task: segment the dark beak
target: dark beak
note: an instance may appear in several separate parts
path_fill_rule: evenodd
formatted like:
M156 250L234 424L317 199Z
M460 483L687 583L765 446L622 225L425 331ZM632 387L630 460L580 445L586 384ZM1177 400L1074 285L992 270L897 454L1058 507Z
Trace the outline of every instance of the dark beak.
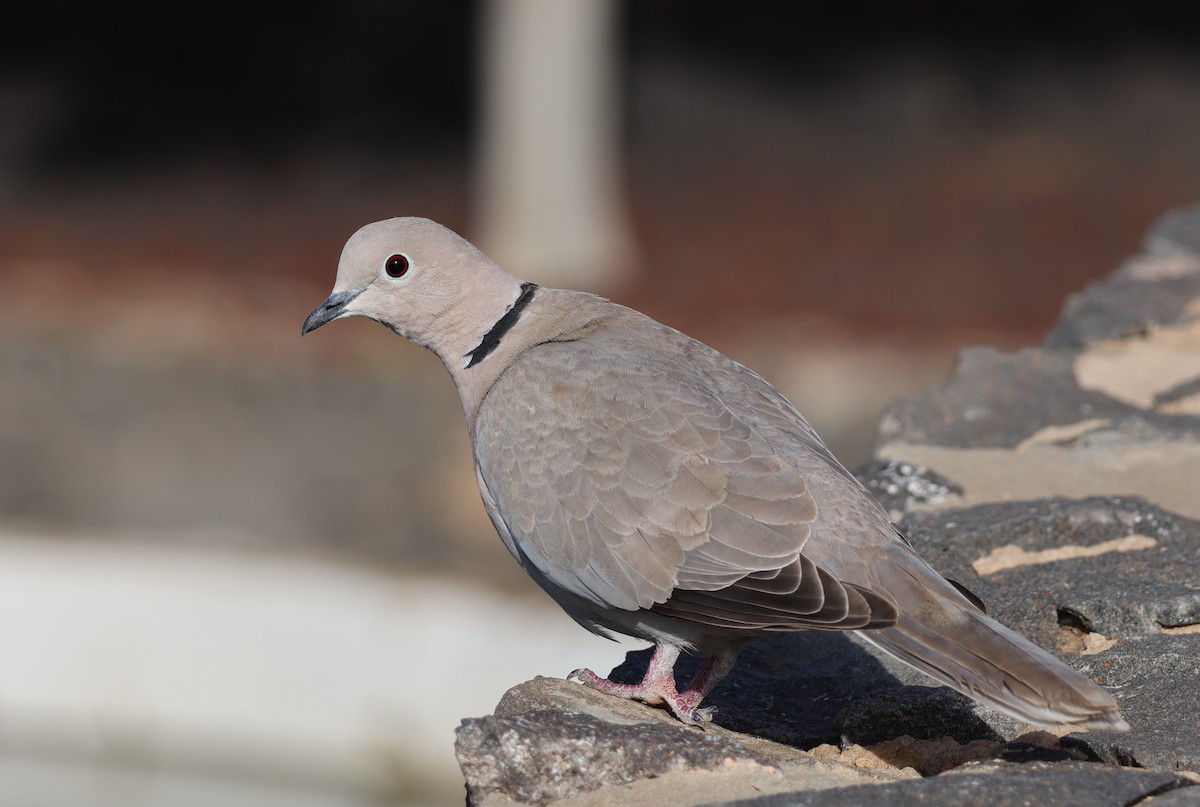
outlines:
M302 327L302 335L306 334L327 323L341 315L348 304L358 295L361 291L344 291L332 294L315 310L306 319Z

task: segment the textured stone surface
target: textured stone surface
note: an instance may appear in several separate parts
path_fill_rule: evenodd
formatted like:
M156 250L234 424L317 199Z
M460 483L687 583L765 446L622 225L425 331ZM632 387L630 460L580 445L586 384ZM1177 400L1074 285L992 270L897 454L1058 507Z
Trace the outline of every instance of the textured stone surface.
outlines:
M580 713L544 711L509 717L488 717L466 720L457 732L457 750L470 798L477 799L484 793L501 792L516 801L539 804L604 787L656 776L675 770L715 770L728 761L761 764L744 746L726 738L707 733L679 731L662 723L614 724Z
M1145 246L1146 252L1151 255L1173 254L1181 252L1196 254L1200 254L1200 205L1169 212L1163 215L1153 226L1146 239Z
M1125 717L1133 729L1127 733L1092 732L1064 737L1064 744L1084 751L1098 760L1111 764L1130 765L1162 770L1185 770L1200 773L1200 722L1197 705L1198 683L1200 679L1200 633L1152 635L1123 642L1098 657L1097 676L1116 693Z
M1155 795L1152 799L1143 803L1150 807L1188 807L1197 807L1200 803L1200 787L1193 786L1172 789L1159 795Z
M718 790L730 799L798 789L814 790L866 782L887 782L904 775L895 769L865 770L818 760L799 749L716 727L706 732L683 725L665 711L607 696L562 679L538 678L515 687L503 697L493 716L466 720L458 731L456 750L472 804L485 804L490 797L538 805L555 799L580 798L600 789L620 788L612 803L664 803L662 778L671 777L670 804L709 803ZM707 774L696 784L677 774Z
M1073 356L1034 348L1010 354L988 347L971 347L959 352L951 378L945 386L911 399L898 399L887 408L880 422L876 438L877 448L895 442L969 448L1013 448L1047 426L1072 424L1094 419L1119 419L1139 414L1137 408L1096 392L1082 390L1073 376Z
M1052 499L984 505L962 509L909 513L899 525L913 546L943 574L961 582L983 599L991 614L1052 650L1064 645L1063 625L1121 640L1160 634L1162 628L1200 623L1200 521L1177 516L1140 499L1129 497L1093 497L1079 500ZM1014 565L980 575L976 565L992 561ZM1120 543L1133 535L1148 540ZM1088 556L1107 547L1112 550Z
M979 805L1008 806L1038 805L1044 807L1086 805L1130 805L1153 796L1199 790L1190 780L1172 774L1116 769L1101 769L1085 763L1055 765L985 766L971 771L912 781L873 786L856 786L813 793L795 793L769 796L742 803L756 807L848 807L866 804L909 805L929 805L975 807Z
M1146 240L1143 253L1129 262L1114 274L1069 297L1065 304L1062 317L1046 340L1047 346L1055 349L1078 348L1091 342L1141 335L1154 325L1173 324L1189 317L1190 302L1200 296L1200 206L1166 214L1155 226Z
M1200 227L1199 207L1166 216L1147 240L1145 250L1112 275L1069 299L1063 317L1042 346L1007 354L988 348L964 349L947 384L910 399L898 399L883 413L874 448L879 461L907 462L952 480L962 490L958 499L926 502L911 499L900 504L911 510L1055 496L1139 495L1171 511L1200 518L1200 499L1194 493L1200 475L1200 251L1194 234Z
M990 505L928 513L910 513L900 525L914 546L941 571L959 581L983 598L993 616L1068 659L1079 669L1113 690L1133 731L1125 734L1093 733L1073 736L1066 742L1105 762L1171 770L1200 770L1200 723L1195 716L1196 682L1200 681L1200 630L1188 632L1200 622L1200 522L1171 514L1137 498L1097 497L1075 501L1049 500ZM1028 562L985 575L977 573L975 563L1004 547L1018 547ZM1145 548L1115 549L1098 555L1047 560L1045 552L1111 546L1132 535L1151 540L1132 544Z
M729 729L717 723L711 725L704 731L683 725L667 710L648 706L638 702L611 697L563 679L539 677L513 687L503 696L495 711L495 717L512 717L544 712L566 712L593 717L607 723L626 726L652 724L686 735L701 734L726 738L737 743L743 755L785 771L793 778L802 769L804 777L832 771L837 781L843 784L848 772L838 767L832 768L816 764L813 756L796 746L777 742L757 732L742 732ZM896 772L892 770L873 777L895 778Z
M965 352L951 381L914 401L896 403L882 420L879 449L885 457L906 456L956 480L964 495L944 503L901 500L901 528L917 549L941 571L981 596L995 615L1114 690L1133 729L1124 735L1097 733L1068 737L1064 743L1110 764L1132 764L1161 769L1200 770L1200 725L1193 716L1195 683L1200 677L1200 538L1200 450L1200 207L1166 216L1147 239L1145 250L1113 275L1071 298L1045 346L1007 355L980 349ZM1083 491L1136 492L1144 496L1091 496L969 505L981 501Z
M895 460L873 460L855 473L881 504L891 513L899 513L920 505L945 506L960 500L963 489L953 481L930 469L907 462Z

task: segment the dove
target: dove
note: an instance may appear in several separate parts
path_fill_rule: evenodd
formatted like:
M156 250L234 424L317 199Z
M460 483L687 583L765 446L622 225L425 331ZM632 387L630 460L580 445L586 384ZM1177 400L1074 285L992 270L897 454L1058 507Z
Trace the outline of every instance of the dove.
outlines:
M715 350L628 307L582 292L541 287L510 275L461 236L426 218L404 217L368 224L355 232L343 248L332 293L303 323L303 335L338 318L365 316L438 355L456 386L471 438L476 477L483 504L504 545L524 570L579 624L600 635L624 634L654 643L653 655L640 684L618 684L584 668L568 676L595 690L669 708L683 723L705 726L714 710L701 704L747 644L774 632L808 630L856 631L869 643L975 700L1034 726L1127 730L1112 694L985 613L978 598L936 572L902 537L881 505L835 457L794 405L759 375ZM704 656L700 669L682 690L675 681L674 664L684 651Z

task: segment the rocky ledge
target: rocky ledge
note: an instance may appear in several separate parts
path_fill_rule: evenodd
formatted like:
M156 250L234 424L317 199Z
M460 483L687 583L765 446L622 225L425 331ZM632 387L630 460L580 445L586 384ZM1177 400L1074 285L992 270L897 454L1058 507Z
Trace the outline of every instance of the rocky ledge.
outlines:
M706 702L719 708L709 731L683 726L661 710L608 697L563 680L541 678L513 687L490 716L465 720L458 732L457 752L471 804L667 804L846 805L866 803L949 805L986 804L1200 804L1200 475L1200 207L1169 215L1152 231L1142 252L1108 278L1069 298L1062 317L1042 346L1007 355L988 348L966 348L946 386L892 405L880 420L873 462L859 472L914 545L939 570L977 593L993 613L1114 692L1133 731L1054 734L1032 730L927 679L846 634L811 632L777 636L750 647ZM649 654L640 650L612 673L617 680L637 680Z

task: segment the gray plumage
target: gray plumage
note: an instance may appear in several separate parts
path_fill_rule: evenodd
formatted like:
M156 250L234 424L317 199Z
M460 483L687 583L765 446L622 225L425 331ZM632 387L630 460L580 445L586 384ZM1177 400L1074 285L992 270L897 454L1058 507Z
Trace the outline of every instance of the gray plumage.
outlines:
M350 239L343 253L333 294L304 324L305 333L343 315L366 315L436 352L456 381L472 440L479 486L488 514L511 554L575 620L597 633L612 631L654 641L663 655L640 687L621 687L582 670L584 681L606 691L668 704L684 721L701 722L707 715L697 706L743 645L769 632L808 629L862 630L863 637L927 674L999 710L1035 725L1124 728L1116 703L1106 691L987 615L923 561L899 535L871 494L836 460L797 409L758 375L714 350L631 309L589 294L522 285L455 234L428 220L403 218L367 225ZM679 647L715 657L715 670L681 693L668 676ZM387 272L391 256L403 256L407 269L398 279Z

